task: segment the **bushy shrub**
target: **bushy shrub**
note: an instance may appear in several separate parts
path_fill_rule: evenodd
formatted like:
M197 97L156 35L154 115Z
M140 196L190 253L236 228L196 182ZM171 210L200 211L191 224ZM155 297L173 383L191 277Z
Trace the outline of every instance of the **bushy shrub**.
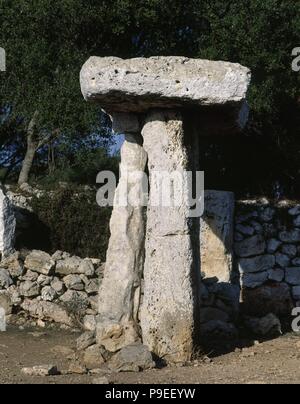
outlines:
M91 257L100 258L104 260L108 243L109 235L109 221L111 213L111 208L102 208L97 205L95 189L80 188L74 189L69 187L49 192L45 192L41 197L33 196L31 203L34 213L36 225L29 229L34 239L31 239L31 248L41 248L53 254L57 250L62 250L81 257Z

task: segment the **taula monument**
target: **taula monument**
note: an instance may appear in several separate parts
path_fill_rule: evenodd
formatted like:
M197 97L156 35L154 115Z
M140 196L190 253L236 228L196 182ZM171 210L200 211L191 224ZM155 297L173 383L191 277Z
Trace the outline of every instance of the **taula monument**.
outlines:
M250 80L250 70L238 64L191 59L180 57L156 57L125 60L113 57L100 58L92 56L84 65L81 72L81 87L84 98L88 101L97 103L111 116L114 132L126 135L121 152L121 177L116 193L116 197L129 177L128 192L141 188L141 178L135 175L129 176L124 174L148 171L150 179L150 195L156 192L152 173L157 172L171 173L175 170L186 172L199 170L199 137L230 133L243 127L248 117L246 95ZM152 352L170 362L189 361L196 347L199 320L199 298L201 277L200 250L200 217L191 217L189 209L184 203L180 206L155 206L148 204L147 213L141 205L115 206L111 220L111 233L104 279L100 289L97 340L111 352L115 352L125 346L141 340Z

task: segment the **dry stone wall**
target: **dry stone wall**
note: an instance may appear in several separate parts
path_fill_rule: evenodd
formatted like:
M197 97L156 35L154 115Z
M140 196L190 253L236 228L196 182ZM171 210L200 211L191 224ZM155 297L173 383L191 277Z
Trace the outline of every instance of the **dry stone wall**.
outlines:
M81 326L88 330L94 330L96 326L96 321L99 284L103 276L104 266L99 259L83 259L59 251L51 256L44 252L35 250L16 252L0 262L0 306L5 309L8 321L14 318L13 314L22 314L25 319L30 319L27 324L36 324L42 326L49 322L57 323L67 327Z

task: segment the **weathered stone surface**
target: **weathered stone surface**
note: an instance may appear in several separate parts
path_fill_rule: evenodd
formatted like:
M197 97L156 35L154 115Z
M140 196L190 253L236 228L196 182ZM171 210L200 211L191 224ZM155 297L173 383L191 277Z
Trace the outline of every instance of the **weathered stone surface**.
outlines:
M231 279L233 260L233 241L234 219L234 207L235 203L234 194L230 192L214 191L205 191L205 209L204 214L201 218L200 245L201 265L201 272L207 277L217 277L220 282L227 282Z
M95 332L85 332L78 338L76 342L78 351L84 350L92 345L94 345L96 342Z
M300 300L300 286L295 286L293 287L292 288L292 295L295 300L298 301Z
M121 178L116 192L114 208L110 223L111 236L108 249L104 275L99 292L99 319L97 329L97 342L113 352L127 345L139 340L138 324L138 313L140 302L140 288L144 262L145 212L140 200L140 194L142 190L142 179L135 173L144 172L148 156L142 146L142 137L137 134L126 134L124 143L121 152ZM127 205L122 207L119 201L124 191L124 186L127 186L128 193L132 193Z
M46 321L52 321L72 327L74 325L73 321L65 309L54 303L42 301L32 300L27 299L22 303L21 307L26 311L33 317Z
M93 315L85 315L83 319L83 326L85 330L90 331L95 331L96 329L96 317Z
M39 273L47 276L51 274L51 273L54 269L55 265L55 261L53 260L52 259L50 255L44 252L35 250L28 255L27 256L25 260L25 268L31 271Z
M282 244L282 242L276 239L271 239L268 241L267 248L267 252L270 254L272 254L276 252Z
M63 295L66 290L66 288L63 282L58 279L59 278L54 278L52 282L51 281L51 286L56 292L58 296L59 296Z
M42 274L38 276L37 281L38 285L42 286L40 287L49 286L51 282L53 279L53 277L51 277L44 275L43 276Z
M37 297L40 293L40 289L39 285L35 282L27 281L23 282L22 282L20 286L20 295L26 297Z
M193 250L193 241L190 227L191 221L189 207L183 202L180 207L176 206L157 206L153 203L149 203L147 215L146 256L144 272L145 286L141 317L143 341L151 351L171 362L190 360L193 349L193 338L195 326L195 306L197 299L194 294L193 279L196 275L195 253L200 254L198 242L197 251ZM174 169L178 171L188 169L188 155L184 145L184 135L182 117L179 113L166 111L155 111L148 114L142 133L144 140L144 147L148 155L148 165L151 171L173 173ZM150 175L150 200L157 197L158 189L157 178Z
M217 62L179 57L162 57L140 58L125 60L113 57L100 58L92 57L83 66L80 76L82 92L86 100L99 102L103 108L119 112L142 112L151 108L173 108L194 105L202 106L209 105L240 105L245 99L250 80L250 71L241 65L224 62Z
M151 352L148 350L147 346L143 345L140 343L136 343L127 346L123 348L113 356L109 363L109 368L116 372L137 372L154 368L155 364L153 360Z
M266 244L264 239L261 235L257 235L250 238L248 238L243 241L235 243L234 249L237 256L243 258L254 256L256 256L264 253L266 248Z
M275 268L275 269L268 270L268 279L272 281L280 282L283 281L285 275L285 271L279 268Z
M271 313L266 316L261 318L257 318L249 317L245 319L245 324L248 329L254 334L258 336L264 337L268 336L270 337L282 334L281 327L281 323L277 316L275 316L275 315Z
M262 285L263 284L268 280L268 272L266 271L262 272L254 273L243 273L242 276L242 283L243 287L251 288L255 288Z
M81 291L85 289L84 284L80 276L78 275L71 275L73 274L66 276L63 280L67 288L70 289L74 290Z
M57 368L56 366L50 365L43 365L41 366L35 366L21 369L22 373L27 376L42 377L59 375L60 373Z
M42 300L47 301L48 301L52 302L57 296L56 291L50 286L46 286L42 289L41 296Z
M12 205L10 201L4 192L2 186L0 186L0 253L4 256L6 256L13 252L14 248L15 235L16 225L16 221Z
M242 308L245 313L251 316L255 316L259 317L272 313L279 316L291 315L291 311L293 307L293 302L291 296L290 289L288 285L284 283L275 283L272 285L265 285L260 287L256 289L242 289Z
M0 267L7 270L12 278L17 278L23 275L24 271L23 265L20 259L20 255L19 251L9 255L4 258L0 263Z
M289 243L296 243L300 242L300 230L292 230L288 231L280 232L279 237L282 242Z
M290 284L291 285L296 285L296 286L300 285L300 267L291 267L286 269L286 274L285 278L286 282Z
M0 288L6 289L7 288L13 284L13 282L8 271L4 269L0 269Z
M103 352L104 348L100 345L95 345L89 346L83 353L82 357L82 361L85 367L90 370L97 369L99 369L105 362L105 360L103 356Z
M272 255L260 255L260 256L249 258L240 259L239 262L239 269L240 273L253 273L265 271L271 269L275 266L275 257Z
M67 306L69 310L75 313L77 312L79 314L83 312L88 308L89 304L88 297L86 293L81 291L67 290L60 298L61 301Z
M4 290L0 290L0 308L4 309L6 315L8 315L12 313L12 309L13 305L9 292Z
M290 264L290 260L289 256L280 253L276 253L275 257L276 263L276 264L282 268L285 268L289 266Z
M290 257L288 258L295 258L297 254L297 247L295 245L285 244L287 245L283 245L281 249L282 253L288 256Z
M255 232L254 228L252 226L246 225L238 224L235 228L236 231L244 235L245 236L250 237L248 236L253 236Z
M75 257L69 257L60 261L57 262L56 267L56 274L65 276L73 274L83 274L89 277L93 276L95 272L95 270L92 261L88 258L83 260L83 259L73 256Z

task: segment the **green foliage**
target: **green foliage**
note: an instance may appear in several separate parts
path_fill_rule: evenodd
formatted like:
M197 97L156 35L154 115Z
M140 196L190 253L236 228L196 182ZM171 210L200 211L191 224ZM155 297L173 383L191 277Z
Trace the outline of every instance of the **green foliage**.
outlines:
M0 76L0 105L12 105L12 118L17 117L29 122L35 110L40 112L39 127L47 133L57 129L66 136L70 147L88 133L101 132L102 128L97 108L84 102L80 92L79 79L80 68L90 55L130 57L160 55L181 55L242 63L252 70L252 84L249 93L249 102L252 111L248 128L239 140L228 137L228 142L235 151L233 163L230 149L218 147L219 139L213 139L201 157L202 166L208 173L207 186L234 190L243 195L252 194L256 183L260 193L274 194L275 183L279 182L285 196L300 196L296 183L300 180L299 157L299 136L300 120L298 94L300 75L291 70L291 50L299 45L300 29L300 2L281 0L69 0L40 0L30 1L0 0L0 45L7 50L7 73ZM74 159L70 158L68 165L73 166ZM237 159L236 154L242 154L245 158ZM210 162L215 158L217 162L213 167ZM35 176L41 165L36 164ZM249 144L252 152L247 154ZM218 154L210 154L210 149ZM249 167L255 169L251 174ZM236 176L244 178L242 182Z
M100 208L96 202L96 190L79 188L75 189L67 188L46 193L42 196L33 198L31 204L36 216L36 229L31 227L30 231L37 239L31 239L32 245L26 246L30 248L37 248L38 238L44 237L44 245L39 245L40 248L53 253L57 250L66 251L77 256L100 258L104 261L109 237L109 218L111 214L111 208Z

